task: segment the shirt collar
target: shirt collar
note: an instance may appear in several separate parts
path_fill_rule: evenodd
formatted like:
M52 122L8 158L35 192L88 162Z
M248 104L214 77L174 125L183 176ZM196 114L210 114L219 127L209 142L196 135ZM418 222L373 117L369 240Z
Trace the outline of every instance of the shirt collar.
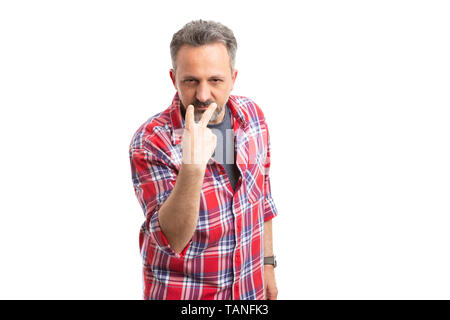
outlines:
M181 142L181 139L185 125L185 122L181 114L180 107L180 102L178 92L176 92L172 101L172 103L169 107L170 116L172 127L171 125L172 135L172 144L175 145ZM232 117L237 120L240 127L244 130L246 130L248 126L248 115L243 108L239 103L237 96L230 95L228 99L227 103L230 109Z

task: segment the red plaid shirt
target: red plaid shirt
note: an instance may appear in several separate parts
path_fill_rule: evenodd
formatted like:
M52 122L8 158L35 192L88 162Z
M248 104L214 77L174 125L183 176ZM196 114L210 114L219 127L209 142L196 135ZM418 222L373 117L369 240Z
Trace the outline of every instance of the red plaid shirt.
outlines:
M228 101L232 117L231 123L235 136L235 160L241 176L238 181L234 193L226 174L224 167L212 158L207 164L200 198L199 218L193 237L181 253L176 253L169 244L159 224L158 211L173 189L182 160L181 139L184 128L184 120L180 113L179 95L176 93L170 106L164 111L148 119L135 133L130 144L130 157L134 190L146 218L140 230L139 244L143 261L144 299L218 299L225 300L264 299L264 249L263 224L278 214L272 197L268 172L270 165L270 155L269 132L261 109L251 100L245 97L230 95Z

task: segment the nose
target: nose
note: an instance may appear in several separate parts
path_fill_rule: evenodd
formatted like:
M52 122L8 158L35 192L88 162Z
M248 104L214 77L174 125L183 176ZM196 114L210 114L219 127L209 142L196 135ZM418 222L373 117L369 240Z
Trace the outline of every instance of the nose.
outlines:
M200 82L198 86L197 85L196 96L197 100L201 102L205 102L210 99L211 93L210 89L207 83L205 82Z

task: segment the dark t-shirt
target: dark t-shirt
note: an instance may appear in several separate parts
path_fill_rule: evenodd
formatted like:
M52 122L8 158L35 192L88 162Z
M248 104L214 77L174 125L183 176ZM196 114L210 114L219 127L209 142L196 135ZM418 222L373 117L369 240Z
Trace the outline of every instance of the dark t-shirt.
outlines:
M217 136L217 142L215 150L212 156L216 161L223 165L233 190L235 190L236 185L240 175L239 170L235 163L234 133L231 124L231 116L228 104L226 104L226 110L224 118L221 123L215 124L208 124L207 127L211 129L213 133Z

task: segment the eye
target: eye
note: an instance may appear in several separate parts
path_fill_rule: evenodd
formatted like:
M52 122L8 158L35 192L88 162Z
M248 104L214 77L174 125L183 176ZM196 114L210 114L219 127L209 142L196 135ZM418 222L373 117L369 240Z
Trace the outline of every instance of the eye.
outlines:
M212 79L212 81L218 83L218 82L222 82L222 80L220 79Z

